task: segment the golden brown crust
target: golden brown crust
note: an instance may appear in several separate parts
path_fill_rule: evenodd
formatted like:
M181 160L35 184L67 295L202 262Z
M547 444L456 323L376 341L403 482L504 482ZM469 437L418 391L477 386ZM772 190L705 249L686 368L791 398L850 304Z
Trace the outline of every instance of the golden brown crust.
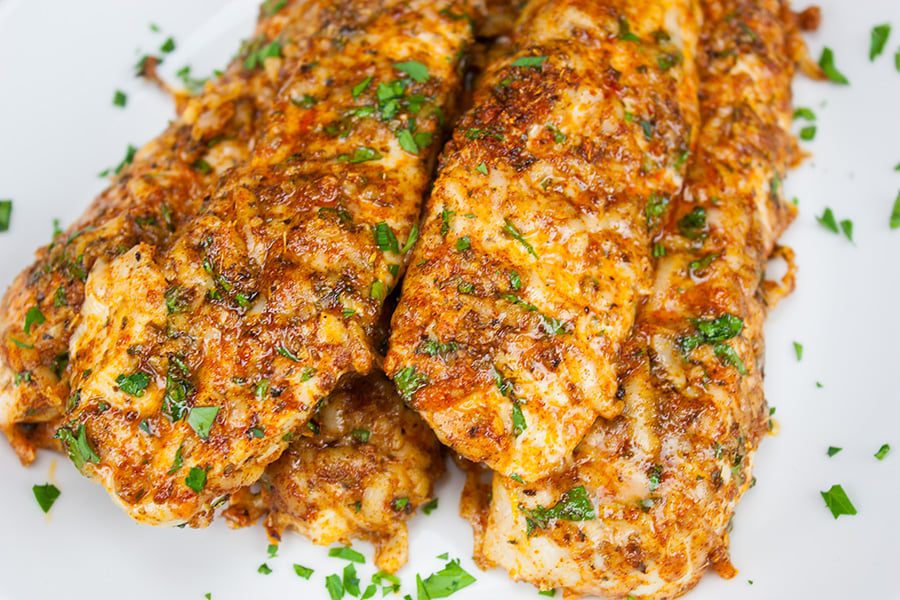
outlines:
M312 427L294 442L278 461L268 467L263 478L263 496L270 511L266 524L271 536L278 539L287 527L295 528L318 544L327 545L337 542L349 544L351 539L367 539L376 545L376 565L391 574L407 561L406 520L433 495L433 484L445 473L442 450L434 435L417 414L403 405L392 383L380 373L355 380L347 390L332 394L310 423Z
M460 57L472 38L469 22L449 15L467 11L467 3L370 0L354 2L297 2L291 5L312 31L308 36L283 42L293 49L290 58L277 59L288 74L274 93L271 108L256 127L252 159L224 175L201 212L181 226L167 248L141 243L116 258L95 265L86 286L86 300L71 342L74 401L61 432L89 458L82 470L103 484L133 518L150 524L207 523L216 502L258 479L266 465L276 460L289 443L283 437L300 427L345 374L368 372L374 364L373 337L384 299L405 266L401 248L412 234L437 149L443 110L451 110L460 86Z
M614 360L632 325L637 299L649 280L646 206L681 189L680 165L697 121L694 61L696 26L689 1L640 2L530 1L520 19L512 50L491 67L475 95L475 107L464 115L442 156L441 171L425 210L421 240L414 253L396 314L386 369L444 442L472 461L482 461L505 474L535 480L572 451L598 414L613 418L621 409L616 392Z
M751 486L752 455L770 423L762 386L764 348L762 330L766 308L759 290L765 264L777 239L796 212L784 199L781 183L790 160L792 56L785 50L793 35L793 20L783 18L786 3L778 0L702 0L704 23L700 55L702 123L696 152L690 164L684 193L669 209L664 226L654 241L660 248L654 286L638 316L634 335L625 347L620 366L624 413L613 420L598 419L563 471L532 486L495 475L490 517L479 554L542 588L561 587L572 593L614 598L672 599L693 587L710 564L726 576L734 575L727 553L727 526L740 495ZM571 497L575 489L583 492L574 521L542 512Z
M245 68L246 51L237 57L222 76L205 84L204 90L195 98L182 98L180 115L164 133L136 152L130 165L124 165L111 186L92 203L81 218L37 253L37 261L16 278L0 304L0 424L6 429L14 423L46 422L59 418L70 395L68 360L69 340L84 299L84 284L95 263L109 261L140 242L164 249L175 230L196 213L212 192L220 175L249 158L251 142L257 132L260 117L271 108L273 91L287 75L287 70L276 68L285 62L276 58L271 70ZM301 3L293 2L277 13L262 15L251 40L296 39L308 35L310 24L297 16ZM35 320L26 335L24 328L29 310L38 310L45 321ZM282 52L288 55L293 49L287 45Z

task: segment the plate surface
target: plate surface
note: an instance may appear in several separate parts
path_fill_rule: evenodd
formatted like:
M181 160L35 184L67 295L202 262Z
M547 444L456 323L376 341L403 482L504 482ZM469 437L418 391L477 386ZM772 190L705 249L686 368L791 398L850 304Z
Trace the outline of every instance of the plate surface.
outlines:
M800 215L782 241L795 249L800 270L797 291L771 313L767 326L767 393L781 432L765 441L755 459L758 485L745 495L735 516L731 547L738 577L727 582L710 573L689 596L690 600L898 597L893 571L900 560L900 513L895 506L900 488L900 401L898 387L900 324L900 230L890 231L888 221L900 184L900 77L893 55L900 50L900 4L895 0L821 0L824 18L821 30L807 38L814 58L825 44L834 49L837 67L850 79L850 87L796 80L795 104L816 111L817 136L802 146L813 155L785 181L788 195L799 199ZM128 142L138 146L160 132L172 114L172 106L160 92L133 76L133 65L142 53L154 53L170 35L178 44L161 71L169 79L184 64L203 74L224 65L253 25L257 0L156 0L152 3L127 0L0 0L0 198L14 199L12 228L0 236L0 285L5 286L31 259L33 250L49 241L55 218L68 225L107 184L95 174L121 160ZM325 576L342 571L345 563L294 534L287 535L275 559L266 557L267 541L261 526L233 532L220 522L205 530L166 530L134 525L99 488L78 474L67 460L44 453L31 468L22 469L6 443L0 445L0 599L198 599L211 592L213 599L326 598ZM415 574L428 575L444 566L437 555L446 552L479 580L453 598L537 598L533 587L511 582L503 571L479 572L471 560L471 531L455 511L463 477L454 472L439 484L440 509L410 521L411 562L400 572L404 593L415 594ZM818 492L841 483L860 514L833 519ZM63 493L47 517L35 503L30 486L53 481ZM891 22L895 29L882 56L870 63L868 56L871 27ZM853 220L853 243L824 229L815 220L829 206L838 220ZM370 546L358 544L369 559L358 569L364 587L374 571ZM316 569L309 582L293 574L294 562ZM111 105L116 88L129 94L125 110ZM896 447L882 461L872 456L884 442ZM274 570L269 576L256 572L264 561ZM794 341L803 343L802 361L794 355ZM829 459L828 446L844 448Z

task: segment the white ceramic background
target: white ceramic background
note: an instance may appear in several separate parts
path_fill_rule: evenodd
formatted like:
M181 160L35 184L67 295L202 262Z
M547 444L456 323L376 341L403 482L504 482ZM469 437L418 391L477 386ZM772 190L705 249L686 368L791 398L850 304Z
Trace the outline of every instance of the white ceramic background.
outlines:
M818 116L816 140L802 145L815 156L787 178L786 193L799 199L800 216L782 241L794 247L800 269L797 291L771 314L767 328L767 393L781 427L780 435L766 439L755 459L758 485L743 498L733 523L732 557L741 574L727 582L710 573L688 597L692 600L900 598L896 574L900 557L900 398L898 392L900 321L900 229L891 232L887 224L900 180L900 74L893 65L900 45L900 0L822 0L823 28L807 38L815 58L824 44L834 48L837 66L851 81L849 88L797 79L795 104L812 108ZM173 109L161 92L133 77L133 65L143 52L154 53L170 34L179 46L162 67L164 77L189 63L198 75L224 65L251 29L256 10L256 0L83 0L0 0L0 198L14 198L12 229L0 235L0 286L5 286L30 261L33 250L50 240L53 217L68 225L106 184L95 174L121 160L128 142L138 146L162 130ZM327 598L324 576L342 571L344 563L295 534L287 535L276 559L266 559L267 541L261 526L234 532L218 522L207 530L166 530L134 525L95 484L80 476L67 460L45 454L28 469L21 468L8 446L0 441L0 599L200 599L210 592L214 600L238 599ZM400 572L406 593L415 594L415 573L426 576L445 564L435 556L447 551L479 580L453 598L537 598L534 587L513 583L501 572L480 573L471 561L471 532L455 512L463 478L456 472L439 484L440 508L430 516L419 515L411 521L411 562ZM833 519L818 492L841 482L860 514ZM814 219L827 207L854 224L854 244L823 229ZM883 22L895 26L885 52L873 65L868 58L870 28ZM39 510L30 486L53 481L63 492L48 518ZM357 544L370 558L359 570L364 588L372 572L370 547ZM293 562L316 569L308 583L293 574ZM127 109L111 105L116 88L128 93ZM881 462L872 456L886 441L896 448ZM805 346L801 363L794 357L793 341ZM829 445L844 447L836 457L825 456ZM256 572L264 561L275 571L268 576Z

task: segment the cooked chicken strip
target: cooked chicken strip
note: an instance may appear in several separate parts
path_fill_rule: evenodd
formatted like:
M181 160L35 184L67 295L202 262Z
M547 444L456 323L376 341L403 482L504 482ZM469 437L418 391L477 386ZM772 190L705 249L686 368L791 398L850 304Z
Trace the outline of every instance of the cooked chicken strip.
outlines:
M727 576L735 574L727 554L728 525L740 495L751 486L752 455L770 426L762 385L764 350L762 332L766 304L759 285L775 241L794 216L794 208L784 200L780 182L793 158L790 93L793 68L789 46L799 40L786 2L778 0L703 0L704 25L701 46L701 127L696 154L691 160L683 196L670 208L657 243L660 249L653 290L637 319L635 334L623 352L621 389L626 407L621 417L598 420L562 471L531 486L495 475L489 512L475 548L484 565L500 565L514 577L548 588L608 598L672 599L694 586L710 564Z
M177 227L197 212L220 175L235 165L247 161L260 116L271 108L272 96L288 73L282 66L290 59L270 58L264 64L251 56L271 40L299 39L309 35L313 24L305 18L305 4L293 1L277 12L263 11L253 37L221 77L209 82L196 98L182 100L180 115L163 134L132 155L131 164L124 163L114 182L65 233L58 234L52 244L38 251L37 261L17 277L0 304L0 427L8 436L23 463L33 461L34 449L26 433L34 428L22 425L58 420L70 395L67 346L84 299L84 283L95 263L110 260L140 242L165 247ZM281 49L285 57L297 52L289 44Z
M272 537L279 540L285 528L294 527L317 544L350 543L351 538L371 540L375 545L377 567L391 574L408 561L406 521L419 506L431 498L434 484L444 473L443 453L436 437L416 413L403 405L393 384L380 373L353 381L348 389L331 395L310 423L310 432L294 441L280 459L268 467L262 480L264 503L270 510L266 525Z
M148 524L208 523L216 500L258 480L266 465L276 460L289 444L286 436L303 424L345 373L367 373L373 365L372 333L386 295L400 275L436 151L441 120L460 90L460 61L471 34L466 2L387 1L319 2L304 1L304 18L316 24L313 36L284 42L296 47L293 72L278 91L249 163L226 175L202 213L184 225L166 252L144 243L94 267L86 286L86 300L71 345L74 399L60 434L77 466L101 483L134 519Z
M422 238L414 253L396 314L386 368L405 398L424 416L442 441L467 458L530 481L540 477L572 451L598 415L613 417L620 412L614 363L622 341L630 334L638 295L650 284L648 221L682 185L681 166L698 119L694 61L697 27L690 0L630 1L534 0L525 7L515 34L516 50L491 67L475 96L475 106L463 117L444 153L440 174L425 210Z

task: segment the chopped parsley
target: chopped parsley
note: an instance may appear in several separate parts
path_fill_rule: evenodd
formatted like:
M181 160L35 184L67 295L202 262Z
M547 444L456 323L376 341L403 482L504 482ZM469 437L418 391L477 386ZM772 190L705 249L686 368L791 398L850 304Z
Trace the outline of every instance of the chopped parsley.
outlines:
M434 498L422 506L422 510L426 515L430 515L432 512L438 508L438 498Z
M427 67L422 63L414 60L410 61L393 64L394 68L405 73L418 83L423 83L430 78Z
M816 121L816 115L811 109L803 107L795 108L793 115L794 120L801 118L810 121Z
M565 134L558 128L551 124L547 124L545 128L553 134L554 143L559 144L565 142L567 138Z
M707 234L705 230L707 221L707 216L706 211L703 207L695 206L691 212L684 215L677 223L679 230L684 237L692 240L705 238Z
M473 577L460 566L458 558L447 563L444 568L422 580L421 576L417 575L418 600L445 598L470 585L477 580Z
M477 166L475 170L482 174L487 175L488 173L488 169L484 161Z
M646 219L647 219L648 227L656 224L658 219L664 214L668 206L669 201L668 198L651 194L644 211Z
M395 374L393 378L400 394L404 401L409 402L417 391L429 383L428 377L424 374L416 372L415 366L411 366L400 370Z
M283 44L278 40L274 40L267 44L262 43L266 40L262 39L251 43L249 51L243 65L246 70L252 70L259 67L263 67L266 59L274 57L280 57Z
M376 224L373 230L373 234L376 246L383 252L387 252L400 253L399 244L397 239L391 228L387 223L382 221Z
M160 51L164 53L170 53L174 51L176 47L174 39L172 37L168 37L165 41L160 47Z
M543 590L538 592L538 595L549 597L555 597L556 593L556 590L557 589L553 588L549 590Z
M664 245L660 243L655 243L652 250L652 256L656 258L665 257L667 253L667 251ZM693 261L689 266L689 267L697 262L698 261Z
M835 83L843 85L849 85L849 81L837 68L834 63L834 55L832 49L826 46L824 47L818 63L829 80Z
M267 0L263 3L262 10L266 16L272 16L283 8L286 4L286 0Z
M34 325L39 325L45 322L46 318L40 310L38 306L32 306L26 313L24 325L24 331L26 335L31 335L31 327Z
M326 577L326 588L330 596L331 600L341 600L344 596L345 593L341 577L335 574L333 574Z
M211 428L220 409L219 407L207 406L195 407L191 408L187 418L187 421L191 428L204 440L208 439Z
M127 95L123 92L119 90L115 90L114 95L113 101L113 105L117 107L124 108L127 102Z
M179 447L177 451L171 467L167 474L171 475L175 473L180 470L183 465L183 442Z
M620 16L618 20L619 28L618 38L624 41L640 42L640 39L638 36L631 32L629 22L624 16Z
M455 351L458 345L454 342L444 343L432 339L428 339L423 341L417 346L416 351L417 353L424 354L428 356L440 356Z
M351 434L353 440L359 443L366 443L369 441L371 433L367 430L363 429L356 429Z
M713 348L715 356L724 364L728 364L736 368L737 371L742 375L746 375L747 371L746 367L738 354L733 348L726 344L722 343L718 343Z
M800 138L805 141L810 141L814 139L818 128L814 125L808 125L810 126L803 127L800 131Z
M839 233L837 222L831 209L826 207L824 212L821 217L816 217L816 219L822 226L836 234Z
M277 349L278 353L293 362L299 362L300 359L293 353L284 346L280 345Z
M112 174L119 175L124 170L126 166L132 163L137 150L138 149L129 144L126 151L126 154L122 161L115 167L110 167L99 173L98 177L106 177Z
M743 320L728 312L720 317L710 320L691 320L695 325L699 335L681 337L681 347L684 352L689 352L701 345L723 342L740 334L743 328Z
M900 192L898 195L894 203L889 223L891 229L895 229L900 227Z
M392 500L390 504L392 509L395 511L401 511L405 509L409 506L409 501L408 497L395 498L397 499Z
M375 279L371 285L370 290L370 297L376 300L383 301L387 294L387 288L385 284L378 279Z
M841 230L848 240L852 242L853 240L853 221L845 219L839 222Z
M456 246L456 251L461 252L469 249L471 246L470 236L464 236L457 239Z
M294 572L300 577L309 580L314 571L313 569L297 564L293 564Z
M0 200L0 232L8 231L11 219L12 200L7 199L5 200Z
M343 154L338 156L338 161L341 162L347 161L351 164L356 164L369 161L378 160L382 158L382 155L374 149L366 147L361 147L355 149L352 155Z
M42 485L34 485L32 489L35 498L42 511L47 514L60 495L60 492L58 488L52 484L48 484Z
M373 77L369 76L361 82L355 86L351 90L353 98L358 98L368 87L373 79Z
M522 504L517 507L525 516L527 525L527 536L531 535L535 529L544 529L548 527L551 521L555 519L571 521L581 521L592 520L596 518L595 510L588 497L584 486L578 486L566 492L552 508L545 508L539 505L534 509L526 509Z
M838 453L842 451L841 447L828 446L830 447L827 450L827 454L830 458L834 456Z
M875 458L879 460L883 460L885 456L889 453L890 449L891 449L889 444L885 443L879 449L874 455Z
M116 383L119 387L119 390L129 395L137 397L142 397L145 389L149 386L150 376L140 371L138 371L129 375L121 374L115 378Z
M542 69L542 64L549 58L545 56L528 56L526 57L520 57L511 64L512 67L524 67Z
M506 233L518 242L526 249L529 254L536 258L540 258L533 247L524 237L507 216L504 220L503 232Z
M521 476L516 473L513 473L510 477L512 480L524 485L525 483Z
M441 214L442 223L440 232L443 237L448 233L450 227L451 219L456 213L453 211L447 209L445 205L442 209ZM900 197L898 197L898 203L900 203Z
M192 467L190 470L188 475L185 479L186 486L198 494L202 493L207 483L207 474L210 468L209 466L206 469L198 467Z
M802 360L803 349L803 345L795 341L793 344L796 356L798 362Z
M857 511L840 484L835 484L829 490L820 492L824 500L826 505L836 520L840 515L856 515Z
M402 248L400 248L400 253L404 254L411 250L417 241L419 232L418 225L413 225L410 231L409 237L406 242Z
M84 424L79 424L75 434L68 428L64 427L59 429L53 438L60 440L66 447L67 453L70 459L80 472L86 462L91 462L96 464L100 461L99 457L93 450L88 442Z
M339 547L330 549L328 553L328 556L362 564L365 564L365 556L349 547Z
M527 428L527 423L521 407L521 402L514 400L512 408L512 420L514 437L517 437L523 433Z
M345 566L343 573L343 587L346 593L354 597L358 597L360 592L359 587L360 580L357 575L356 570L353 564L349 564Z
M888 24L881 24L883 25L875 26L871 31L871 40L869 56L871 63L878 55L882 54L891 31L891 26Z
M262 574L267 575L272 573L272 569L265 563L264 563L260 565L258 569L258 573Z

